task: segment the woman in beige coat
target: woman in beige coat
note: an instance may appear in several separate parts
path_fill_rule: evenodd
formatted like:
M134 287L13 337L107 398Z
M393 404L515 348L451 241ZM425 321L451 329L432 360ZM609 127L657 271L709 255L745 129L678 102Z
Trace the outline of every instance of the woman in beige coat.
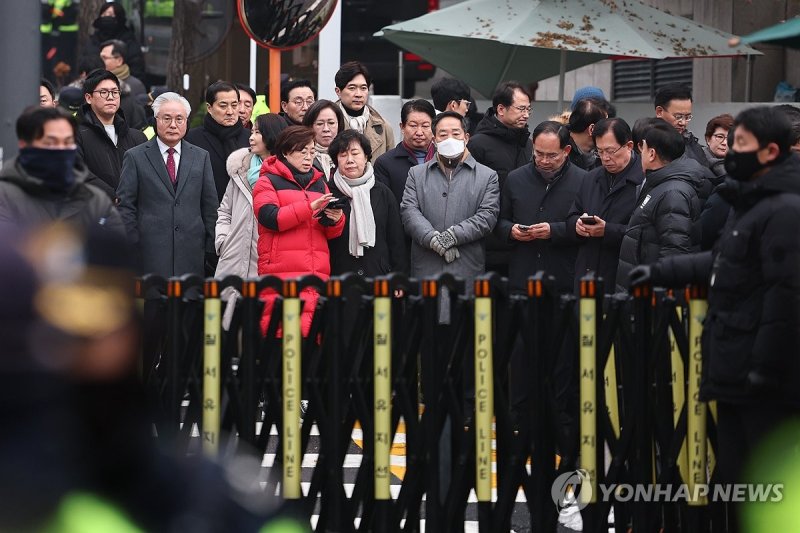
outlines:
M218 209L215 237L215 247L220 259L214 276L219 279L229 275L234 275L243 278L252 278L258 275L257 263L258 255L257 250L258 226L253 210L252 190L259 176L263 160L271 155L271 151L280 132L288 126L284 118L274 114L264 114L256 118L249 140L251 148L244 148L234 151L227 159L226 168L230 178L223 198ZM228 304L234 303L238 293L233 289L221 295ZM228 326L234 305L228 305L222 325Z

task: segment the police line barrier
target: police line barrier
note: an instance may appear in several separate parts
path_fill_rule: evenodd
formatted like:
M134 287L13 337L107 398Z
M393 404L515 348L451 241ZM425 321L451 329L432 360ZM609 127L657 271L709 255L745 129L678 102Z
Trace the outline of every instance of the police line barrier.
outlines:
M142 371L158 437L189 454L203 452L212 457L242 453L274 458L259 478L266 494L279 494L309 515L318 513L317 531L417 531L422 517L429 531L462 531L468 512L483 531L509 531L521 489L532 530L556 531L559 512L570 502L580 508L585 531L608 531L608 514L613 506L616 531L726 530L714 522L703 496L679 501L634 501L610 487L621 485L707 484L713 468L713 419L697 396L702 365L699 348L705 305L703 288L691 287L681 294L639 286L629 295L604 296L601 279L583 278L579 296L555 294L549 277L540 272L521 290L510 290L507 280L491 273L468 285L448 274L418 282L397 274L369 281L352 274L324 281L311 276L288 281L269 276L251 280L143 277L136 285L145 315ZM394 467L390 457L400 429L405 428L405 469ZM360 434L361 463L349 466L345 461L354 434ZM319 433L319 450L309 448L313 427ZM471 493L478 503L468 511ZM524 383L522 404L517 387ZM316 453L316 463L304 457Z

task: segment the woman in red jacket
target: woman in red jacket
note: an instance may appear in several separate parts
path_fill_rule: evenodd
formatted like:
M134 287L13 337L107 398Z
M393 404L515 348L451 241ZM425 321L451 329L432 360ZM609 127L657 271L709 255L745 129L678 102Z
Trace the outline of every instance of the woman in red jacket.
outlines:
M285 280L311 274L326 280L330 275L330 258L327 240L342 235L345 220L341 209L324 208L333 197L328 188L321 172L312 166L315 154L313 129L301 126L291 126L284 130L277 139L273 156L265 160L253 192L254 213L258 220L258 275L275 275ZM318 296L315 290L308 288L299 295L304 301L302 324L302 335L307 336ZM262 331L266 332L276 294L262 294L265 304L261 325Z

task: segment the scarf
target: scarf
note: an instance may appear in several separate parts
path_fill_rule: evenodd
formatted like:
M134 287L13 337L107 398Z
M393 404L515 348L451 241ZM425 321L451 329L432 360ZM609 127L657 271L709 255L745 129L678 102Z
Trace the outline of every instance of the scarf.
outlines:
M370 200L370 191L375 183L372 164L367 162L364 173L361 178L353 179L347 178L341 175L338 169L334 172L333 179L335 184L344 195L351 199L351 207L349 233L349 253L355 257L362 257L364 253L363 247L374 247L375 243L376 228L374 216Z
M262 158L255 154L253 154L250 162L250 166L247 172L247 179L252 190L259 177L262 164Z
M355 130L363 134L370 115L369 107L365 105L362 111L359 115L353 116L352 113L347 110L341 102L338 103L342 111L349 123L350 128Z
M241 147L237 141L238 137L243 129L243 127L240 120L236 120L235 124L231 126L224 126L215 121L211 114L207 113L204 117L202 126L221 142L226 157L229 156L232 152Z
M330 181L331 175L331 169L335 166L331 157L328 153L327 149L318 143L315 142L316 159L319 161L322 170L326 180Z
M431 142L426 151L421 151L414 149L409 146L404 142L401 142L403 148L413 157L417 160L417 164L421 164L425 162L429 161L434 158L435 152L435 143Z
M130 67L126 64L122 64L122 65L110 71L121 80L127 80L130 76Z

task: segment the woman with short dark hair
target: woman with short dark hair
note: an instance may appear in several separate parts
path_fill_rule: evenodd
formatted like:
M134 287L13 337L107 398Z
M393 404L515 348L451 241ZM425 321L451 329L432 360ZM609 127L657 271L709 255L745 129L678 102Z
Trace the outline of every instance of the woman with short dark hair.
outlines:
M325 208L333 198L321 172L312 165L314 157L314 131L302 126L289 126L278 136L272 156L264 161L253 194L253 209L258 221L258 275L271 274L286 280L309 274L325 279L331 275L328 241L342 234L345 222L341 209ZM318 294L309 287L300 294L305 301L302 320L302 334L308 335ZM266 332L276 294L264 294L265 306L261 326Z
M344 210L346 221L341 236L330 240L331 270L335 276L351 271L365 277L384 275L394 271L408 272L408 260L402 224L396 199L389 188L375 179L370 159L371 149L370 142L366 136L350 128L339 134L330 145L328 153L337 166L330 183L331 190L336 197L345 200Z

